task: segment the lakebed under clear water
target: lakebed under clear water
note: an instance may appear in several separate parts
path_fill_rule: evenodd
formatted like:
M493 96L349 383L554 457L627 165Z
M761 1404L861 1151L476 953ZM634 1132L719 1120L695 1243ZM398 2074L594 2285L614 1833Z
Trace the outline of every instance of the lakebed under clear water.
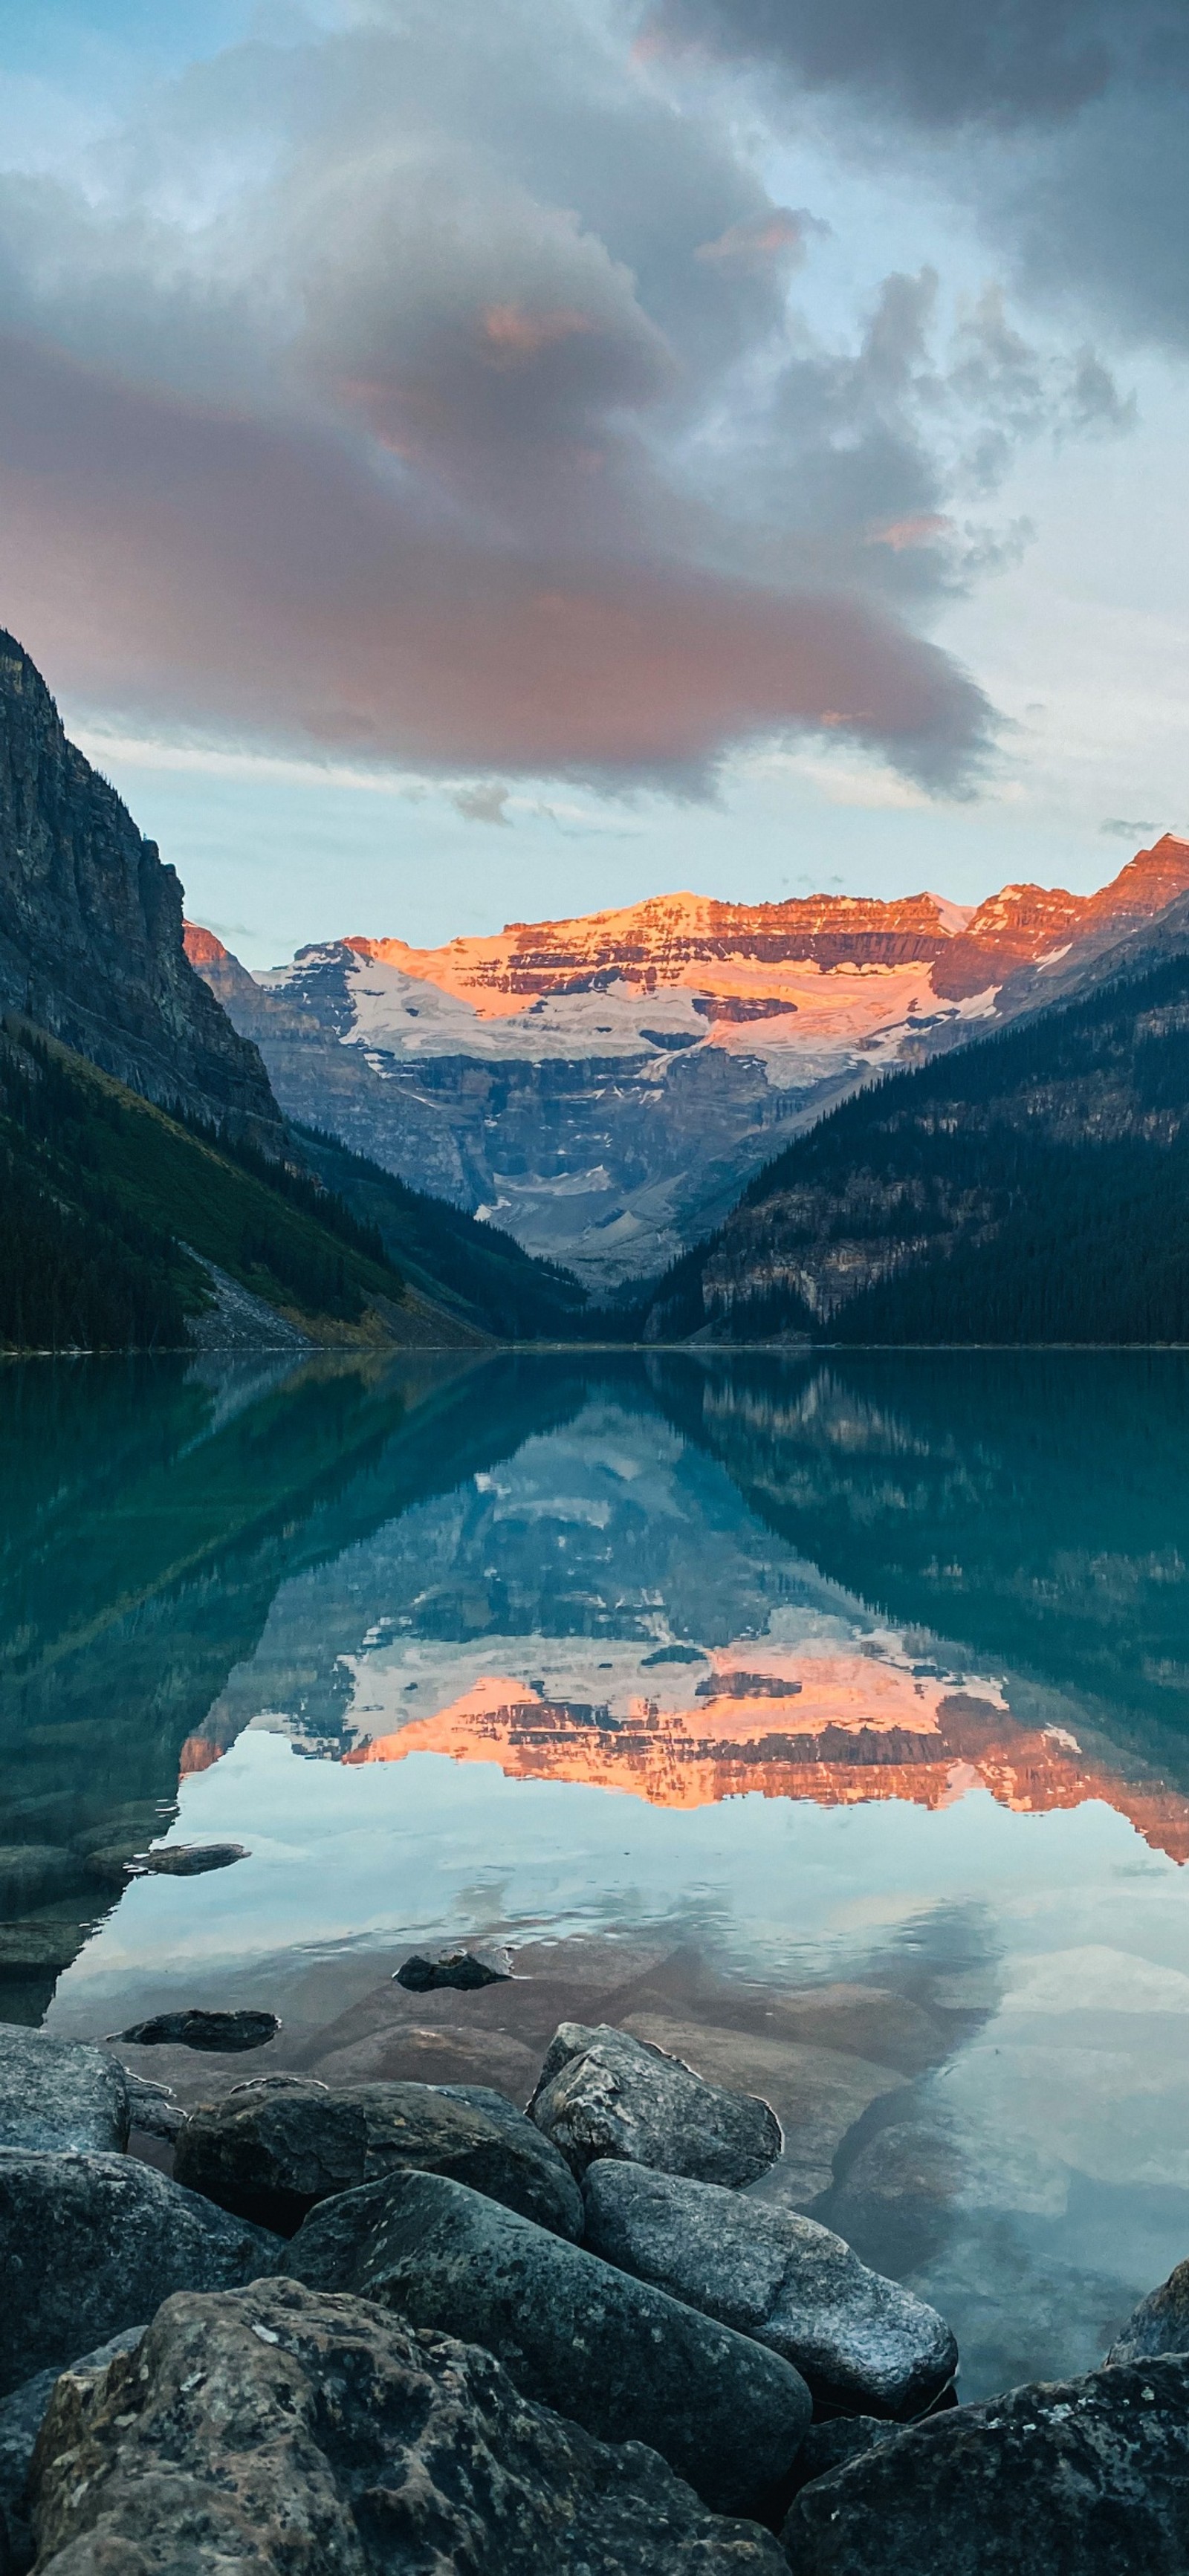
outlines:
M346 2081L409 2075L494 2082L522 2100L558 2019L613 2020L776 2104L787 2153L762 2188L816 2212L946 2311L960 2339L963 2396L1093 2365L1133 2302L1189 2252L1189 1363L1176 1354L623 1355L394 1360L14 1362L0 1370L0 2013L70 2034L106 2034L170 2004L258 2004L281 2012L281 2037L251 2060L145 2050L135 2060L194 2098L269 2065ZM407 1951L456 1936L496 1936L515 1950L516 1978L474 1994L407 1995L391 1978ZM124 1861L159 1836L243 1842L250 1857L201 1879L125 1878Z

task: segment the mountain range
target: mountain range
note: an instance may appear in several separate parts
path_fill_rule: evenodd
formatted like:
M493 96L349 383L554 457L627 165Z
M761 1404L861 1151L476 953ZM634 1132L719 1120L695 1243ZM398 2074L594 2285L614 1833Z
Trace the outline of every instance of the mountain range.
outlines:
M687 895L424 950L362 936L303 950L290 966L253 977L211 932L183 924L181 886L110 787L68 741L48 690L20 645L0 634L0 1298L0 1348L379 1342L476 1349L492 1341L1189 1342L1189 840L1166 834L1090 897L1013 885L971 911L929 893L887 902L826 896L737 907Z
M1037 1011L1078 989L1100 961L1189 892L1189 841L1166 835L1092 896L1014 884L972 909L928 893L889 901L824 895L749 907L681 893L586 918L525 925L427 950L360 936L304 948L291 963L255 977L207 930L187 924L186 951L242 1035L257 1044L286 1115L326 1127L380 1165L507 1230L530 1252L564 1263L597 1295L653 1274L725 1218L744 1182L854 1089Z

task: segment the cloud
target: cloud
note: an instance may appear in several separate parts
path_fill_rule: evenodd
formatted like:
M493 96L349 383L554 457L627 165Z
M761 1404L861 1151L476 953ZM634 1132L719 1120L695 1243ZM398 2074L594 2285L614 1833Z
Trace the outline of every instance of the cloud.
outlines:
M758 218L730 225L717 239L697 245L695 256L700 262L732 267L761 267L773 261L795 266L805 258L808 240L814 235L822 237L829 233L829 227L804 209L797 210L776 206Z
M509 795L508 788L496 782L477 783L455 792L453 801L458 811L466 820L501 826L510 827L511 819L506 809Z
M1143 835L1156 829L1155 824L1149 820L1138 820L1114 817L1103 820L1099 828L1102 835L1121 838L1133 842L1141 839Z
M990 712L978 689L938 650L862 602L828 593L787 594L673 562L533 559L434 525L354 467L333 440L211 416L198 406L146 395L13 341L0 348L0 503L7 527L6 584L33 650L80 694L119 695L142 709L352 753L440 764L697 784L728 743L841 722L857 739L882 744L909 774L951 781L986 737Z
M927 634L938 604L1003 561L1012 536L971 518L1026 438L1125 426L1126 405L1092 348L1050 358L1025 341L993 299L951 332L932 272L888 276L860 330L829 345L790 304L790 282L825 227L768 195L738 125L712 108L681 114L630 61L618 17L587 0L510 0L496 13L474 0L357 0L332 30L229 48L155 94L143 120L94 150L80 176L0 175L0 493L5 529L1 613L74 696L136 730L177 719L260 744L508 778L535 771L699 793L733 746L838 731L931 788L962 789L978 776L995 724L984 693Z
M1181 0L911 0L832 0L656 0L644 18L650 57L733 64L751 72L768 113L799 127L807 105L876 136L880 149L927 156L930 181L975 207L1024 286L1073 299L1126 337L1183 348L1189 343L1189 303L1183 290L1189 253L1189 170L1183 145L1189 90L1189 15Z
M1065 122L1125 76L1171 78L1189 68L1189 36L1178 0L979 0L977 7L947 0L838 0L827 10L813 0L660 0L648 19L653 47L703 45L724 54L779 65L808 91L853 91L926 128Z

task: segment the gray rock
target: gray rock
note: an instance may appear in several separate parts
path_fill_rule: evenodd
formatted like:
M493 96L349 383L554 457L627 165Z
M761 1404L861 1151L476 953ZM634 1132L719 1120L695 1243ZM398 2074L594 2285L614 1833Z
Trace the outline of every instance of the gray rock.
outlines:
M78 2393L65 2382L53 2402L38 2452L40 2576L221 2576L242 2566L272 2576L424 2576L454 2568L471 2576L783 2576L779 2544L753 2524L719 2520L639 2441L609 2448L522 2397L493 2358L442 2337L418 2334L364 2301L315 2295L291 2282L269 2282L222 2296L172 2298L153 2321L136 2361L115 2363L105 2384Z
M706 2083L681 2060L606 2024L594 2028L563 2022L550 2045L528 2110L538 2127L554 2141L580 2180L591 2161L608 2156L735 2189L754 2181L772 2165L782 2150L782 2129L771 2107L760 2099Z
M832 2473L894 2437L899 2428L888 2420L867 2416L836 2416L812 2423L805 2436L792 2472L790 2500L808 2484Z
M36 2443L60 2373L51 2368L39 2372L0 2403L0 2523L8 2533L8 2559L0 2558L3 2576L24 2576L33 2564L35 2549L29 2518L28 2481ZM96 2378L117 2355L135 2349L146 2328L137 2325L67 2365L73 2376Z
M958 2357L955 2338L939 2314L897 2284L868 2269L839 2236L802 2215L711 2185L604 2159L589 2166L584 2181L587 2245L610 2262L772 2347L798 2367L817 2403L872 2414L909 2418L931 2403L953 2377Z
M1182 2576L1189 2563L1189 2357L1167 2355L1141 2364L1109 2367L1079 2380L1021 2387L983 2405L962 2407L904 2431L834 2473L803 2487L781 2534L795 2576Z
M331 2292L355 2290L361 2271L387 2207L392 2177L341 2191L315 2205L287 2245L279 2269L284 2276L298 2279L312 2290Z
M131 2130L139 2130L173 2144L184 2124L186 2113L171 2088L125 2070Z
M458 1948L428 1956L418 1953L411 1955L395 1973L394 1980L406 1990L419 1993L444 1988L472 1991L496 1982L510 1981L512 1972L505 1952L498 1958Z
M154 1874L187 1877L200 1875L232 1865L243 1858L251 1856L247 1848L233 1841L202 1845L167 1845L138 1854L126 1864L128 1871L135 1875Z
M1132 2313L1106 2356L1108 2364L1137 2361L1146 2357L1174 2353L1189 2353L1189 2260L1177 2265L1166 2281L1142 2301Z
M356 2232L340 2287L401 2311L414 2325L456 2335L496 2355L525 2395L573 2419L602 2441L644 2439L719 2512L744 2511L788 2473L811 2413L810 2395L795 2369L770 2351L477 2194L438 2175L407 2174L391 2182L361 2243ZM328 2280L319 2214L307 2231L316 2277ZM286 2269L306 2277L300 2238L286 2256Z
M0 2395L5 2395L44 2367L64 2367L81 2345L87 2349L149 2315L176 2288L214 2289L238 2284L275 2268L282 2249L277 2239L232 2218L137 2160L122 2155L0 2151L0 2277L6 2289L0 2308Z
M235 2054L253 2050L272 2040L282 2027L279 2017L271 2012L247 2010L235 2012L209 2011L196 2008L160 2014L113 2035L120 2044L142 2046L179 2045L203 2052Z
M408 2168L446 2174L575 2240L582 2234L584 2216L580 2192L559 2153L524 2115L495 2095L499 2110L420 2083L383 2083L331 2090L312 2080L266 2079L238 2086L221 2100L192 2112L177 2141L176 2178L228 2209L291 2235L314 2206L336 2193Z
M238 2085L220 2099L191 2111L177 2139L174 2177L224 2209L290 2235L317 2201L361 2183L366 2172L367 2122L358 2095L333 2091L315 2081L265 2077Z
M67 2149L118 2151L126 2145L129 2127L129 2107L124 2070L108 2053L90 2044L59 2039L39 2030L0 2024L0 2147L40 2150Z

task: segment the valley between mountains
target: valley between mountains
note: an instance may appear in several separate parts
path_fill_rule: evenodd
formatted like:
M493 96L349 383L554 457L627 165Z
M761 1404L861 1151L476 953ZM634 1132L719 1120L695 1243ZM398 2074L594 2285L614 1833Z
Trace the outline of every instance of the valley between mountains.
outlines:
M1015 884L970 911L928 893L886 902L826 896L744 907L680 893L588 918L524 925L428 951L361 935L304 950L288 965L255 977L208 930L185 922L179 879L65 733L47 685L15 639L0 635L0 1211L8 1254L0 1273L0 1349L404 1345L478 1351L497 1343L1189 1341L1189 840L1166 833L1091 896Z
M398 939L354 937L305 949L289 965L252 977L208 930L187 925L186 952L243 1037L256 1042L283 1112L309 1126L327 1126L357 1152L508 1232L529 1252L566 1265L596 1299L656 1274L726 1217L744 1183L855 1089L1033 1014L1074 993L1120 943L1143 933L1189 889L1189 841L1166 835L1091 897L1012 885L971 911L929 893L886 902L823 895L776 905L736 906L682 893L584 919L511 926L497 936L417 951Z

